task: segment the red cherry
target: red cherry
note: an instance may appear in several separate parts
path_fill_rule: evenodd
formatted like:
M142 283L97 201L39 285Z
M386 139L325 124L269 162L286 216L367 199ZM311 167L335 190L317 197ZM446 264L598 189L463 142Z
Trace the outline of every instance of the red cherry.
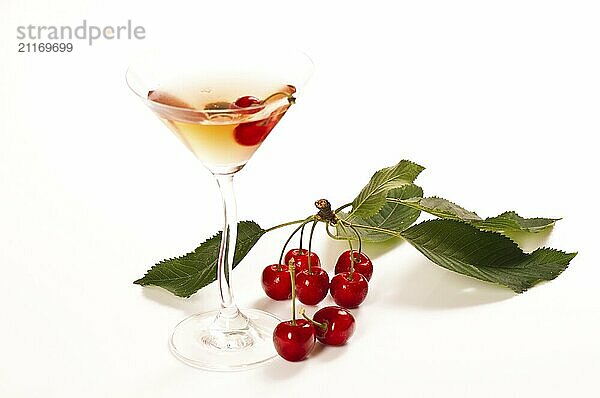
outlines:
M267 125L267 118L259 121L243 123L239 124L234 130L234 136L237 143L244 146L254 146L260 144L267 136L272 128Z
M315 305L322 301L328 293L329 285L329 277L326 271L319 267L311 266L312 272L311 274L307 268L296 275L296 293L299 301L307 305Z
M294 321L286 321L278 324L273 333L273 342L276 350L280 356L289 361L294 362L304 360L311 352L315 348L316 336L315 327L309 322L302 319Z
M259 144L264 141L271 131L283 116L287 110L289 105L274 111L268 118L251 122L242 123L235 127L234 132L234 137L237 143L244 146L254 146Z
M235 106L241 108L246 108L261 104L260 103L260 100L258 98L251 96L245 96L238 98L234 103Z
M296 270L300 271L308 268L308 250L304 249L292 249L285 254L284 261L285 264L289 264L289 260L293 258L296 266ZM320 260L317 254L312 251L310 255L311 263L311 267L320 267Z
M357 308L365 299L368 292L368 283L365 277L361 274L357 272L354 272L350 280L350 272L344 272L334 276L331 281L330 288L331 295L336 303L341 306L347 308Z
M329 306L321 309L316 312L313 317L314 321L325 326L325 327L316 326L316 336L318 340L324 344L335 346L344 345L350 338L353 334L355 329L355 319L351 313L345 308L334 306Z
M287 265L282 265L274 264L264 268L262 275L262 286L267 296L275 300L284 300L292 298L291 285L291 280L289 270Z
M263 106L258 98L251 96L244 96L239 98L234 102L233 107L236 108L240 108L239 113L246 114L253 114L258 112L264 109L264 104Z
M354 259L354 270L359 273L363 275L369 282L371 278L373 273L373 265L370 259L366 254L353 251ZM343 272L349 272L351 265L350 250L347 250L340 255L337 261L335 268L335 275Z

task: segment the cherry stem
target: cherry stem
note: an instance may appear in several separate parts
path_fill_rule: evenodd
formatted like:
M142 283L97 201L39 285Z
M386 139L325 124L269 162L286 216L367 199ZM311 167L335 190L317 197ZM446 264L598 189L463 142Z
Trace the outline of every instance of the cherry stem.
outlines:
M311 221L314 217L315 216L312 216L302 221L302 224L295 229L289 237L285 243L282 249L278 263L277 271L281 271L281 266L286 248L289 243L295 234L306 224Z
M295 308L296 290L295 267L295 263L293 257L289 262L288 266L290 274L291 279L292 303L292 326L296 326L296 312Z
M306 320L315 326L320 328L324 331L327 331L328 327L328 324L315 321L315 320L308 317L305 313L305 308L301 308L299 312Z
M336 214L342 210L352 205L352 203L348 203L346 204L345 204L341 206L334 210L335 215Z
M340 220L341 223L346 226L351 227L352 226L360 229L364 229L371 230L387 234L388 235L400 238L403 238L402 234L392 230L365 225L352 223L345 220Z
M302 254L303 248L303 240L304 228L306 224L303 224L300 233L300 245L299 243L300 254Z
M362 251L362 240L360 235L356 228L352 225L350 225L350 227L353 231L358 239L359 247L358 253L359 257L359 262L360 260L360 254ZM351 265L349 278L351 281L353 276L354 270L354 266L355 262L354 251L352 250L352 246L350 245L351 246L350 255Z
M359 255L359 262L360 260L360 253L362 253L362 240L360 235L356 228L352 225L350 225L350 227L354 232L357 237L359 245L358 251Z
M308 256L308 273L312 275L313 274L312 269L311 263L312 245L313 236L315 228L317 224L317 221L315 220L312 225L309 237Z
M350 269L348 277L348 280L353 280L354 268L354 260L353 255L352 255L354 251L352 245L352 240L348 238L348 242L350 250Z
M325 225L326 232L330 238L334 239L335 240L345 240L344 238L338 237L332 234L330 230L329 231L330 222L326 222Z
M261 105L264 105L267 101L277 96L286 96L288 100L289 103L291 104L295 103L295 97L292 95L288 93L284 92L279 92L272 94L267 97L258 103Z
M303 218L305 219L301 219L288 222L274 226L265 230L265 233L268 232L284 227L296 224L301 223L307 220L309 218Z

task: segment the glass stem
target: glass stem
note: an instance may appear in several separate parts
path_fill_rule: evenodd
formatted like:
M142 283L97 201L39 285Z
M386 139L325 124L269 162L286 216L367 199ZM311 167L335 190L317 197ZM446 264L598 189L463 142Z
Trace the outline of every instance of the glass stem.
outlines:
M234 174L226 174L224 175L215 175L218 184L222 195L224 214L224 225L219 254L217 269L217 279L219 286L221 305L220 317L232 319L239 315L239 311L234 302L233 292L231 278L231 273L233 266L237 236L237 212L235 196L233 188L233 178Z

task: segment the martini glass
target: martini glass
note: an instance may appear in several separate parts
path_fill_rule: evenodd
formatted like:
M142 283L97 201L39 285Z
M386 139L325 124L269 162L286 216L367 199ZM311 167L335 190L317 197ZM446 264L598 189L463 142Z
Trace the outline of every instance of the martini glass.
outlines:
M234 301L231 273L237 237L236 204L233 187L233 177L248 161L294 102L293 95L311 76L313 64L305 54L284 49L242 50L237 48L215 49L170 48L147 51L133 61L127 72L127 83L132 90L207 168L214 175L222 196L224 213L224 225L217 266L217 281L219 289L220 309L190 316L177 325L170 339L170 348L174 355L186 364L202 369L226 371L248 369L259 365L277 356L272 341L272 331L280 321L272 314L256 309L239 310ZM250 100L237 100L248 96L255 97Z

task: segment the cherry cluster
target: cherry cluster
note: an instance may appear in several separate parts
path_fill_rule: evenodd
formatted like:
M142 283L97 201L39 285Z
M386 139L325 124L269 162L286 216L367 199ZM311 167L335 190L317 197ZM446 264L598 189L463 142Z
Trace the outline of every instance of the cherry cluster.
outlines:
M273 339L275 347L280 356L289 361L300 361L306 358L314 348L317 340L326 345L338 346L345 344L352 335L355 327L355 319L348 309L358 307L366 298L368 291L368 283L373 273L373 264L367 255L361 252L361 244L358 251L352 249L343 252L337 260L334 271L336 275L330 280L329 275L321 266L320 258L311 249L315 222L311 231L308 250L302 248L302 233L300 240L300 248L290 250L283 256L286 246L299 228L303 231L304 225L297 228L285 244L278 263L266 267L262 274L262 286L267 296L275 300L283 300L292 299L292 319L279 324L274 331ZM317 305L326 297L329 292L338 306L330 306L319 309L311 319L301 310L304 319L296 319L295 298L305 305Z
M289 266L290 261L294 260L296 276L296 295L299 301L307 305L317 305L330 293L333 299L338 305L348 308L357 308L365 299L368 292L368 282L371 278L373 271L373 266L371 261L365 253L347 250L340 255L335 266L335 276L330 280L328 273L320 265L320 260L317 254L304 249L292 249L285 254L285 264L275 264L267 266L262 272L262 286L267 296L275 300L284 300L292 298L291 278Z

